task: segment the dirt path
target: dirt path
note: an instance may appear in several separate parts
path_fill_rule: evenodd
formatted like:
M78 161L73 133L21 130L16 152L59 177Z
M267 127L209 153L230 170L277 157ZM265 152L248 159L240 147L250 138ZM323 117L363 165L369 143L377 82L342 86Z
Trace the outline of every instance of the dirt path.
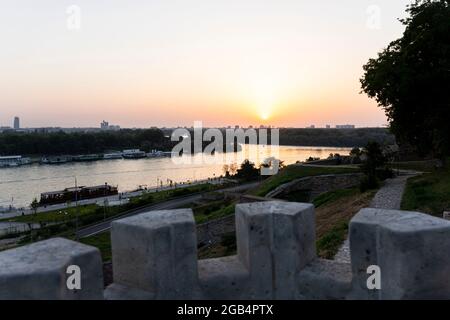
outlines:
M378 208L399 210L400 208L402 198L405 188L407 179L417 174L416 172L405 172L397 177L392 179L388 179L385 183L376 194L373 199L370 205L371 208ZM339 262L350 263L350 254L349 241L347 238L335 256L334 260Z

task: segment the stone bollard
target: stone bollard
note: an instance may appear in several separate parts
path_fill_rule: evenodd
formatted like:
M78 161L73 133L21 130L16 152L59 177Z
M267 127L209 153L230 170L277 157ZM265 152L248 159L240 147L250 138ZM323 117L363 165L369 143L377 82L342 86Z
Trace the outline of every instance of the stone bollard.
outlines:
M0 300L33 300L84 299L103 299L103 286L102 263L100 253L96 248L61 238L54 238L18 248L0 252ZM81 289L67 287L67 281L74 271L67 272L70 265L79 266Z
M153 211L122 219L113 222L111 231L112 245L112 255L114 284L108 289L107 298L116 299L123 299L129 297L136 298L170 299L186 299L191 298L198 282L197 261L197 245L195 224L191 208L166 211ZM126 291L127 296L120 295Z
M351 298L364 299L450 299L450 222L445 220L420 213L403 211L378 209L362 209L351 221L349 234L350 238L351 257L353 278L353 290ZM368 290L367 283L368 275L367 268L371 265L376 265L380 267L381 273L381 289Z
M240 204L236 205L236 227L238 259L249 272L249 299L293 299L298 296L296 280L299 272L316 257L315 238L315 225L314 206L310 204L273 201L267 202Z

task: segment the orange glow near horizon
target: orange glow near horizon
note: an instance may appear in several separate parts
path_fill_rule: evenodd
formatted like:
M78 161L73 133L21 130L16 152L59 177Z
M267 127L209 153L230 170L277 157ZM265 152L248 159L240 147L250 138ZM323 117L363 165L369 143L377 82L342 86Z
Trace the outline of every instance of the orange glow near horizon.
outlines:
M7 27L0 29L4 49L0 54L0 126L11 125L13 116L19 116L24 127L53 126L97 126L103 120L126 127L173 126L191 126L196 121L202 121L205 126L239 125L243 126L263 124L284 127L323 126L349 123L358 126L380 126L386 123L384 112L368 97L359 93L363 65L402 32L403 27L396 18L403 16L406 1L379 0L383 10L383 29L375 31L365 27L367 2L353 0L345 6L335 1L320 2L285 0L211 1L199 0L196 5L173 0L143 2L110 0L106 12L103 4L85 0L78 1L84 17L80 31L68 31L65 25L65 4L48 1L38 4L30 0L24 0L28 5L6 4L0 13L0 18Z

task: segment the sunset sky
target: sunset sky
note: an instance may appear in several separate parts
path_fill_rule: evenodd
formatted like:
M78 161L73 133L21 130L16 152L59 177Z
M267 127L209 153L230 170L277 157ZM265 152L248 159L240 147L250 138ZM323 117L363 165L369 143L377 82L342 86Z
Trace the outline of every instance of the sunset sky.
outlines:
M135 127L191 125L198 119L207 126L268 124L279 126L301 127L313 124L319 126L351 123L360 126L381 126L386 124L384 113L360 91L359 81L364 63L402 33L403 27L397 19L405 16L406 0L315 0L148 0L20 0L12 1L0 0L0 126L12 125L13 116L20 116L23 127L52 126L98 126L103 119L123 127ZM81 8L80 29L69 28L66 22L74 16L66 11L71 4ZM377 20L377 7L380 15Z

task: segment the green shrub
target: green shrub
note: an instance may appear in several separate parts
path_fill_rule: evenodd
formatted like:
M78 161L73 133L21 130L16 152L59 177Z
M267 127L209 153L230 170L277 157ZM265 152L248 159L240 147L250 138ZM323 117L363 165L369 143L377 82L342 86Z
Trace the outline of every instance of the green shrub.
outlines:
M226 254L231 254L235 252L236 252L237 248L236 243L236 236L234 232L232 233L228 233L223 235L221 241L221 245L225 247L226 247Z
M376 176L379 180L383 181L387 179L390 179L394 177L394 174L393 170L387 167L385 168L380 168L376 169Z
M342 222L334 227L333 229L328 232L319 239L317 240L316 245L318 254L321 258L328 259L332 259L339 249L345 239L348 232L348 222Z
M342 198L357 194L358 192L359 191L355 188L350 188L352 189L339 189L324 193L316 197L312 202L315 206L317 208L321 206L338 200Z
M361 179L359 188L361 193L362 193L369 190L376 189L380 186L379 181L376 177L372 176L365 176Z

